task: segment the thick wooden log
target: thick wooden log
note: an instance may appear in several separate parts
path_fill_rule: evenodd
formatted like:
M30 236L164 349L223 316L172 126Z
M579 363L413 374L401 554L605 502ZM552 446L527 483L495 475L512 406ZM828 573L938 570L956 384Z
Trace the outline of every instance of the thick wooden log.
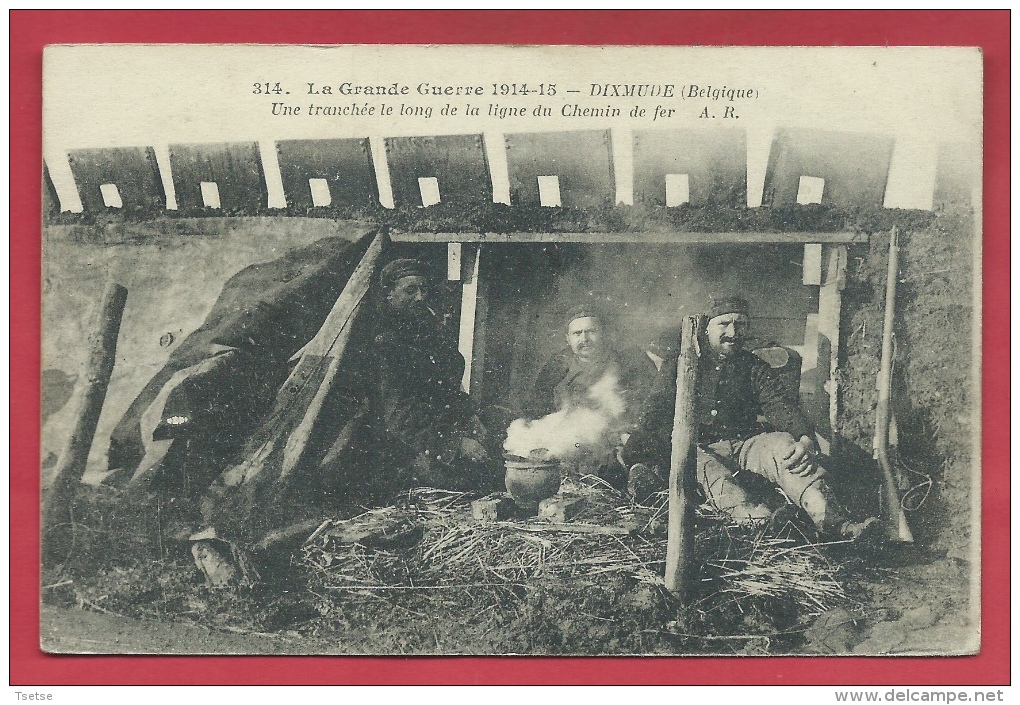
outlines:
M696 458L697 428L695 416L695 407L698 367L697 336L704 323L704 317L687 316L682 323L681 342L677 369L675 409L672 437L668 505L667 549L665 573L665 587L682 599L690 595L692 575L691 567L693 550L692 531L694 512L693 500L696 477Z
M75 492L84 473L116 359L116 347L128 289L111 281L104 290L98 324L94 333L90 338L90 351L85 370L85 379L73 428L56 469L53 482L43 508L42 524L43 530L43 562L65 559L71 545L70 511Z

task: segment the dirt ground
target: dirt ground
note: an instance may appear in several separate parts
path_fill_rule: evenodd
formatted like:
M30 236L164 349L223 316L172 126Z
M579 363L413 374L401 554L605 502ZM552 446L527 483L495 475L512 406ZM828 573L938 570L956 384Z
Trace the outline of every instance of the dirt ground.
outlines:
M613 641L613 625L585 622L578 609L565 610L548 600L544 614L505 616L493 613L451 622L446 617L380 612L359 620L311 620L269 631L226 625L208 626L189 619L140 619L111 613L98 605L77 607L43 604L41 615L41 649L51 653L108 654L259 654L290 655L425 654L590 653L622 654ZM966 562L912 549L889 553L862 573L860 589L868 598L850 609L834 608L812 622L795 648L780 653L823 655L941 655L977 652L980 622L971 600L970 566ZM775 647L767 637L748 637L701 645L717 655L775 655ZM645 641L647 654L707 653L684 649L681 642L655 639L651 634ZM521 641L524 626L532 631L532 644ZM536 616L543 622L540 630L527 623Z

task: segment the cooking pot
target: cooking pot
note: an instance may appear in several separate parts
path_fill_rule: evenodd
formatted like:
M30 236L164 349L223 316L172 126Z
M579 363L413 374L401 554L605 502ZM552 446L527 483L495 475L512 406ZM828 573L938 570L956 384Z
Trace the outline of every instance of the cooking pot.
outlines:
M562 470L559 462L553 459L524 458L517 456L506 455L505 460L506 471L505 482L507 490L519 508L526 511L537 513L539 502L556 494L560 487Z

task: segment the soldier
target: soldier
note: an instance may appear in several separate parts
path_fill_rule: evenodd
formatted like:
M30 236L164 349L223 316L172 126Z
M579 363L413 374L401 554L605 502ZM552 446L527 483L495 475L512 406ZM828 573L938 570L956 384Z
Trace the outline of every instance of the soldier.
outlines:
M428 283L422 263L411 259L399 259L386 264L380 275L382 298L375 323L374 352L379 364L377 414L386 461L400 468L402 484L435 486L450 489L485 489L499 482L484 444L486 435L468 396L459 388L466 364L458 349L457 340L442 324L428 302Z
M695 413L698 432L697 479L712 505L739 521L769 518L771 511L751 497L738 478L743 470L762 477L780 488L791 501L806 512L821 533L851 540L877 540L882 526L874 516L861 522L852 521L834 502L825 469L819 464L813 428L796 404L792 403L780 380L772 372L769 365L744 348L749 332L749 307L747 301L734 295L713 300L701 347ZM665 487L669 464L676 389L676 358L672 356L664 363L641 416L638 430L632 435L622 453L623 462L629 466L629 486L638 499ZM758 423L759 414L765 417L767 428Z
M550 357L543 366L532 389L526 412L532 418L542 417L557 411L573 408L588 408L602 413L606 421L605 452L622 443L622 437L633 428L646 391L655 373L655 368L649 358L637 352L630 354L619 351L611 339L607 325L608 315L598 307L587 305L573 308L564 319L564 329L567 346ZM596 464L602 466L599 474L611 473L610 481L625 479L615 477L619 472L618 464L599 457Z

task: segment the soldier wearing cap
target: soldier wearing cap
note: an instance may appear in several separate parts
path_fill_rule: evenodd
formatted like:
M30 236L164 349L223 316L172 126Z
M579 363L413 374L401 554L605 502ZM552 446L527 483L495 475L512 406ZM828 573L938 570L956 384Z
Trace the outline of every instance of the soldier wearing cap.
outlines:
M875 517L858 523L849 519L834 501L824 468L819 463L812 424L806 419L770 366L746 349L750 324L748 301L738 296L727 296L712 300L707 325L701 337L695 412L698 436L697 459L697 478L712 505L739 521L769 518L771 510L751 496L738 476L745 471L761 476L780 488L793 503L803 509L822 533L852 540L876 538L881 526ZM629 485L638 498L665 487L668 473L675 403L677 360L671 355L664 363L644 409L637 429L622 452L624 463L630 467ZM762 415L766 425L758 423Z
M587 408L603 412L610 421L606 434L607 457L612 458L611 450L622 442L621 437L632 429L655 370L650 360L638 351L619 351L610 334L610 317L604 309L591 303L572 308L564 318L564 334L567 345L547 360L538 375L526 405L525 413L532 418L539 418L564 409ZM604 475L608 469L621 485L626 478L614 476L619 472L615 461L605 461L600 472L595 466L587 469ZM612 399L607 399L604 393L611 389Z
M485 446L486 435L468 396L459 388L466 364L459 351L456 337L442 324L429 304L428 278L421 262L411 259L397 259L386 265L380 273L381 299L375 322L374 352L379 363L378 415L388 461L399 467L403 484L436 486L448 489L484 489L496 482L497 476Z
M564 318L564 332L567 346L551 356L544 364L536 380L527 404L526 413L534 419L568 407L591 406L597 403L589 394L593 386L610 374L614 376L616 390L628 407L640 405L639 387L654 371L648 358L637 359L638 355L619 352L609 332L609 315L600 307L588 304L572 308Z

